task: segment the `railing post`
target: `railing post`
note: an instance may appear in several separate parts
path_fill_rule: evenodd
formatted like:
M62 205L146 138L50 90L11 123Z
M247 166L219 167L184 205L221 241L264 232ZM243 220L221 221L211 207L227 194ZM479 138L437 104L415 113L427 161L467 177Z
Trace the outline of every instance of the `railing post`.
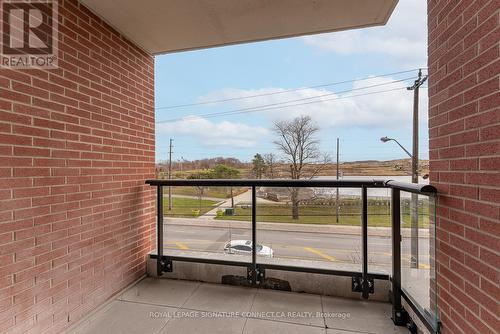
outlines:
M367 209L368 205L367 200L367 187L363 185L362 190L362 215L361 219L362 223L362 296L364 299L368 299L369 293L370 288L368 278L368 216Z
M256 222L257 221L256 216L256 206L257 201L256 196L256 187L252 185L252 284L256 285L257 279L257 266L256 259L257 255L256 250L257 241L256 230L257 229Z
M419 229L418 225L419 223L419 219L418 194L412 193L411 196L410 208L411 222L411 257L410 266L413 268L419 268L419 235L418 237Z
M157 275L161 277L163 270L164 266L163 259L163 188L160 184L157 187L157 256Z
M392 188L392 193L391 199L392 237L392 279L391 277L392 285L392 301L393 305L392 314L392 319L395 325L401 326L405 326L407 322L407 315L402 306L401 299L401 223L400 200L400 190Z

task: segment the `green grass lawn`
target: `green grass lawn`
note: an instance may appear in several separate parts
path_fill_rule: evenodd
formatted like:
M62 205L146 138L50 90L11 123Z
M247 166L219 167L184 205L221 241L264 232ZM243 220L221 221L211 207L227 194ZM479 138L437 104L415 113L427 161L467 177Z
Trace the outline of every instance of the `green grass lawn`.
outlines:
M195 217L194 211L199 209L199 215L202 215L216 207L217 201L202 199L201 202L197 199L191 198L184 198L172 197L172 211L168 211L168 198L164 198L163 204L164 206L164 216L181 217Z
M203 197L209 197L225 199L230 198L230 187L204 187L203 192ZM199 189L196 187L189 187L186 186L182 187L173 187L171 192L175 195L199 196ZM242 189L235 187L233 190L233 195L235 196L241 192L247 189Z
M293 219L291 215L291 207L284 205L259 205L257 208L257 220L263 222L295 223L304 224L336 224L335 212L335 208L327 206L301 206L299 210L299 219ZM369 226L382 227L390 227L391 223L389 207L385 206L368 206L368 222ZM341 208L339 218L339 225L361 226L361 222L360 207L352 207L350 208ZM234 216L225 216L216 219L251 221L251 208L243 209L237 205ZM429 219L426 207L420 209L419 227L423 228L428 227ZM410 218L409 213L404 213L402 217L403 220L402 227L410 227Z

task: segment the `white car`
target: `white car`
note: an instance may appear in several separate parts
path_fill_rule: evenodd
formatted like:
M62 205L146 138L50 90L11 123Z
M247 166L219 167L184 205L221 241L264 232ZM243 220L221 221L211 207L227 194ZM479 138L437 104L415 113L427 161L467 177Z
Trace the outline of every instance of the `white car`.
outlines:
M230 240L224 247L224 252L229 254L233 254L252 255L252 241L248 240ZM259 244L257 244L256 249L257 255L261 256L272 257L274 252L270 247Z

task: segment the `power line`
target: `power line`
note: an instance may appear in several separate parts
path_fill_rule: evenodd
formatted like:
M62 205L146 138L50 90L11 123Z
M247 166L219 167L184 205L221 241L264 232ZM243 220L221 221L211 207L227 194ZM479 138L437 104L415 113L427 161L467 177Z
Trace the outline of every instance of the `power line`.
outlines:
M353 79L342 81L330 83L316 85L298 88L285 90L277 92L264 93L260 94L250 95L241 97L237 97L222 99L206 101L167 106L160 107L156 107L155 110L170 109L181 108L202 105L210 104L214 104L231 101L245 99L274 95L310 89L319 88L338 85L347 83L351 83L357 81L362 81L377 78L385 77L393 75L403 74L415 71L419 69L413 69L409 70L371 76L359 79Z
M370 95L400 90L405 90L405 87L401 88L397 88L367 93L360 94L341 97L335 98L325 99L317 101L313 101L282 106L278 106L261 108L257 109L249 108L218 113L193 116L188 117L162 121L155 122L159 124L170 123L180 121L194 121L202 117L205 118L211 118L223 116L227 116L241 114L271 110L281 109L291 107L307 105L312 104L345 99Z
M403 79L369 86L368 86L342 91L329 93L310 97L291 100L269 104L232 110L228 111L204 114L189 116L190 117L172 119L156 122L156 124L169 123L180 121L184 121L195 120L199 117L208 118L245 113L283 108L324 102L360 96L369 95L386 92L397 90L406 89L405 87L401 87L393 89L360 94L341 97L330 99L324 99L316 101L312 101L304 103L287 105L289 103L315 99L333 95L340 94L371 88L383 86L405 81L415 78L413 77Z
M246 108L227 111L209 114L199 115L183 118L179 118L156 122L155 124L160 124L171 123L181 121L192 121L196 120L201 117L206 118L212 118L222 116L236 115L269 110L281 109L300 106L317 103L321 103L331 101L341 100L350 98L377 94L395 91L398 90L406 90L406 87L399 87L396 88L379 91L347 96L338 97L329 99L325 99L317 101L312 101L301 103L292 104L281 106L274 106L276 103L268 105L261 106L250 108ZM289 103L295 101L286 101L288 102L277 103L280 104ZM334 93L329 95L336 94ZM303 100L301 99L296 101Z

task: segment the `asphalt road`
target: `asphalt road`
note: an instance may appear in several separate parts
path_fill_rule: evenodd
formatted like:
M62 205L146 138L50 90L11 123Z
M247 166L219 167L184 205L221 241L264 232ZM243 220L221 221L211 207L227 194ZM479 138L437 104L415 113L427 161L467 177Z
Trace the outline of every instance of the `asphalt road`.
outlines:
M258 243L271 247L274 251L274 258L300 259L346 263L361 263L362 246L360 236L343 234L328 234L308 232L289 232L266 230L257 233ZM223 253L223 247L230 240L240 239L251 240L251 230L242 228L228 228L174 225L164 224L164 246L166 250L170 249L213 252L218 253ZM368 257L369 264L391 267L391 238L379 236L368 236ZM419 243L420 257L420 268L429 268L428 253L429 249L428 239L421 239ZM402 253L403 265L409 266L410 250L410 239L404 239L402 246Z

